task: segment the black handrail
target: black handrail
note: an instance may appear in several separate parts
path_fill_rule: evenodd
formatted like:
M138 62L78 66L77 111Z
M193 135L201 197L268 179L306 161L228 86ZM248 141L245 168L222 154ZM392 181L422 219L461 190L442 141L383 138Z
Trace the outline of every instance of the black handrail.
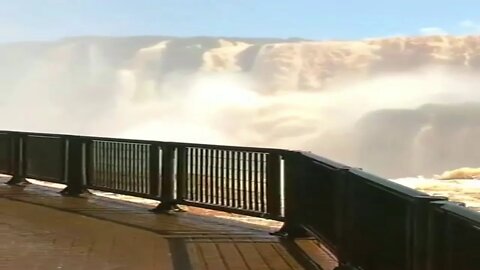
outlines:
M434 269L474 269L480 265L480 214L464 207L448 202L448 198L431 196L349 166L306 152L269 148L231 146L125 139L11 131L0 131L0 172L13 175L8 184L25 184L28 178L67 184L61 194L75 196L89 189L93 189L153 199L161 201L155 212L178 211L177 204L182 204L284 221L284 227L276 234L294 237L309 234L319 239L338 257L340 267L348 266L357 269L403 269L407 270Z

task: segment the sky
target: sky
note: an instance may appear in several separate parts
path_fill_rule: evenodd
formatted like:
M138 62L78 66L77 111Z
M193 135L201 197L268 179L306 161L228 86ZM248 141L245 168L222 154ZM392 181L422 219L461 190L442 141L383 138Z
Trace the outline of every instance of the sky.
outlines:
M40 40L56 40L64 37L92 35L109 36L161 35L176 36L207 36L301 38L320 40L331 39L348 40L406 35L452 34L459 35L480 33L480 0L404 0L400 1L372 0L354 1L342 0L297 0L293 1L281 0L116 0L0 0L0 42Z

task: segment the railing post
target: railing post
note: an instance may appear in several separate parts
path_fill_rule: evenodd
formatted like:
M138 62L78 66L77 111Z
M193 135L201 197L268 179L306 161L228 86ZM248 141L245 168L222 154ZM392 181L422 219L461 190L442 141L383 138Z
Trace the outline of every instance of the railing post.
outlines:
M93 152L93 148L94 144L93 140L89 139L89 140L85 142L85 170L85 176L84 174L85 179L85 183L87 187L90 186L94 178L94 173Z
M26 138L25 134L14 132L16 133L11 133L13 151L12 152L13 177L5 184L12 185L21 185L30 184L26 179Z
M176 204L174 188L174 182L175 160L175 149L172 145L168 144L164 144L162 146L162 150L161 183L161 193L160 198L161 202L155 209L151 210L156 213L162 213L174 211L180 210ZM156 152L158 153L158 148L159 147L155 147L157 150ZM158 180L157 182L157 188L158 186Z
M67 139L67 158L66 162L67 172L67 180L66 178L67 187L60 192L63 196L78 196L86 191L84 183L84 146L84 142L81 137L73 136L69 136Z
M336 236L338 240L338 253L337 257L340 265L345 265L348 261L348 254L347 256L348 248L348 222L349 224L348 216L349 218L348 212L350 200L348 198L348 193L347 189L349 168L342 168L337 171L335 175L335 183L334 181L335 189L335 213L336 211L335 220L335 230Z
M413 211L413 220L412 243L411 247L412 249L410 253L411 259L411 265L413 270L420 270L427 269L428 265L428 244L429 210L433 202L446 201L449 199L445 197L424 196L426 197L418 197L415 203Z
M159 190L160 172L159 161L160 163L159 149L159 145L157 144L152 144L150 145L149 156L149 170L150 168L149 175L149 195L153 197L158 197L159 195Z
M177 161L176 182L177 183L176 192L177 196L176 201L178 202L182 202L185 198L186 194L187 170L187 150L184 146L180 146L178 147L177 148Z
M427 243L427 261L425 269L430 270L452 269L454 268L449 268L449 255L450 250L449 243L451 239L451 233L449 230L449 222L447 213L442 207L443 205L452 203L453 202L441 201L435 201L429 204L428 218Z
M301 156L295 152L289 152L284 155L284 171L285 169L284 178L284 210L285 222L281 229L273 235L293 237L298 237L305 236L306 233L304 229L301 225L302 222L301 217L302 212L301 201L302 185L303 181L307 181L306 176L306 172L305 163L301 161Z
M274 153L270 153L267 155L266 172L266 185L267 193L266 191L267 201L267 212L269 217L275 218L281 216L281 158L279 154Z

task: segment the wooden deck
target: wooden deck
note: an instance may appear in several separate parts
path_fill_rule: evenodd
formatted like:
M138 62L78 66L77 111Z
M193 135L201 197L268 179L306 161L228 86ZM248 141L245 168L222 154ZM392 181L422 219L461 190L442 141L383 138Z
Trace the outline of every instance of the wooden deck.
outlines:
M145 205L138 204L94 196L86 196L81 198L63 197L58 194L58 190L34 185L23 187L11 187L1 183L0 191L0 269L182 269L333 269L335 262L316 241L309 239L302 239L294 241L284 240L269 235L270 228L220 218L191 211L171 215L150 213Z

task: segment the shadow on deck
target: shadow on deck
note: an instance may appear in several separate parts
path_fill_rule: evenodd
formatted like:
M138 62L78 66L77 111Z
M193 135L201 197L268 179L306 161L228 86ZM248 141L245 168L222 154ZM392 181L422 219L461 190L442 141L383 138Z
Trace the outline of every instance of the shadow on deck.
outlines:
M0 247L0 269L188 269L333 269L336 263L314 239L288 240L269 235L272 228L224 219L191 211L183 213L167 214L156 214L149 212L145 205L106 198L92 195L80 197L61 197L55 189L34 185L28 185L24 187L3 185L3 179L0 188L0 236L3 243L9 243Z

